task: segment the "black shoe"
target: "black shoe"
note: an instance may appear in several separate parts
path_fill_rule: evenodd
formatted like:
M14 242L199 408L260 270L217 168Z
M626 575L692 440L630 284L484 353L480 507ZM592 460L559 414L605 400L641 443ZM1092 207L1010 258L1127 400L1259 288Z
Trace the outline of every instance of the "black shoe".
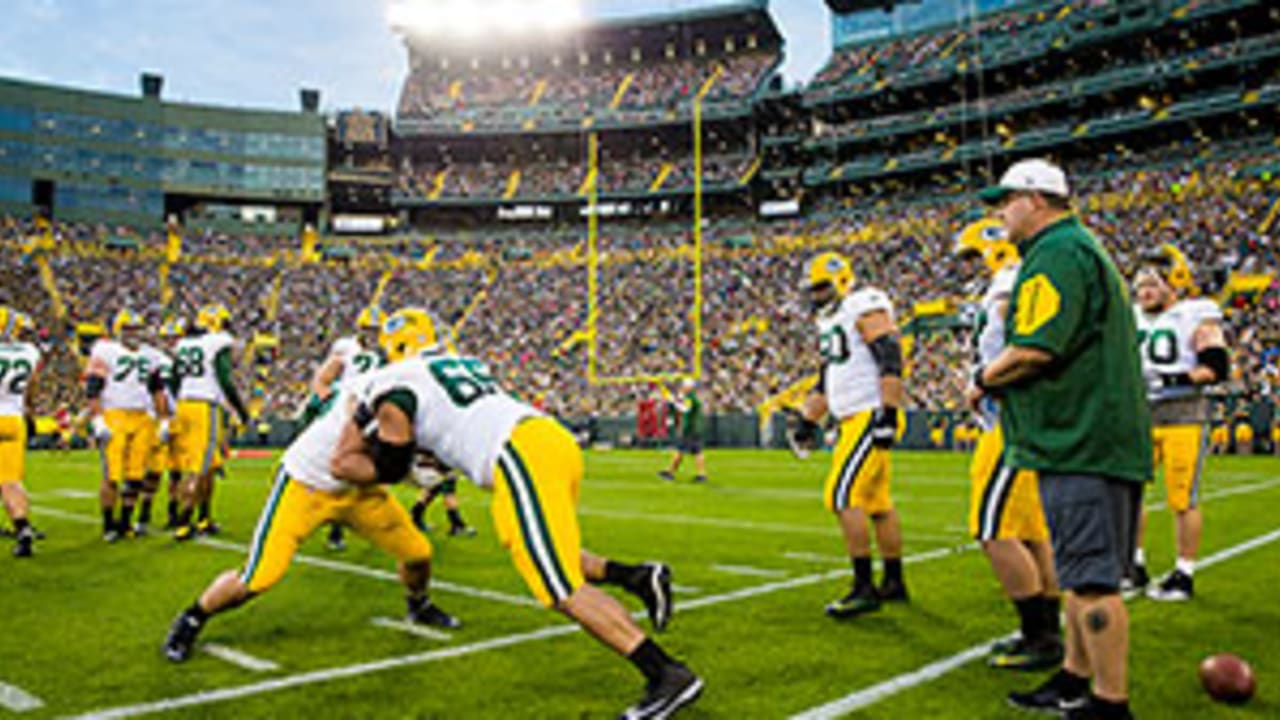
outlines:
M195 527L197 533L204 536L215 536L220 534L221 530L220 526L210 518L206 518L198 521Z
M672 472L666 471L660 471L658 474L659 478L665 481L674 481L674 476Z
M1039 686L1030 692L1010 692L1007 697L1009 703L1013 706L1021 709L1060 715L1065 712L1084 706L1089 696L1089 683L1087 679L1074 676L1064 670L1060 670Z
M1184 602L1192 599L1194 592L1194 584L1193 577L1175 569L1165 576L1158 585L1149 589L1146 594L1150 599L1163 602Z
M184 610L172 624L163 646L163 650L167 658L173 662L183 662L189 658L193 650L195 641L204 624Z
M1133 715L1126 705L1123 709L1104 708L1091 693L1086 701L1081 706L1067 710L1063 716L1067 720L1132 720Z
M1134 564L1131 569L1129 574L1121 579L1121 593L1128 598L1146 591L1150 583L1150 577L1145 564Z
M671 588L671 570L666 564L649 562L641 565L643 572L627 584L627 588L641 599L645 604L651 624L656 632L661 632L666 628L673 611L673 598Z
M456 618L445 612L428 600L424 600L415 604L411 602L410 609L407 616L407 620L412 623L450 629L455 629L461 627L462 623Z
M472 537L478 533L473 527L466 525L451 526L448 532L449 536L455 536Z
M33 551L31 538L24 538L20 537L13 547L12 552L13 556L17 558L24 558L33 556Z
M647 687L645 696L636 704L628 708L619 716L620 720L659 720L670 717L681 708L694 702L703 691L703 681L684 665L674 664L665 669L660 679Z
M708 476L701 474L700 475L696 475L693 481L696 484L702 484L708 482Z
M877 595L882 602L909 602L909 595L905 584L900 580L883 581L877 591Z
M847 618L879 610L881 605L880 599L874 586L868 584L860 586L856 586L845 596L826 605L825 611L828 616L839 618Z
M1050 669L1061 664L1064 654L1064 649L1060 640L1056 638L1033 641L1027 641L1019 638L1013 645L992 653L987 660L988 666L993 668L1025 671Z

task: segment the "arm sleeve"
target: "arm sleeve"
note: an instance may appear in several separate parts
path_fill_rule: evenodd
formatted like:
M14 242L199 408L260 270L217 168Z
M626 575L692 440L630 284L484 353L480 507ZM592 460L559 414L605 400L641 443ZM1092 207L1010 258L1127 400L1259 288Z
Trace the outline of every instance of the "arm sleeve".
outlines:
M222 348L215 357L214 364L217 381L229 404L241 418L247 418L248 414L232 379L233 371L230 348Z
M1012 291L1006 319L1006 333L1010 345L1039 348L1057 357L1065 355L1074 347L1084 328L1089 300L1089 275L1085 265L1079 256L1067 249L1047 248L1035 256L1034 262L1024 266Z

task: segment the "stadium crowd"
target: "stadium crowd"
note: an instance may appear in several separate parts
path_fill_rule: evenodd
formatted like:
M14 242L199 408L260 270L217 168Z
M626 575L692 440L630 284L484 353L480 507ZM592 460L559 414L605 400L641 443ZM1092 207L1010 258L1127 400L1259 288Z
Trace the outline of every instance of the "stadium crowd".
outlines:
M6 217L2 299L34 316L42 344L59 348L50 381L58 388L40 406L78 400L78 367L68 347L76 322L102 321L126 303L154 324L171 314L189 315L205 302L224 302L233 310L235 332L246 342L255 331L277 334L282 346L265 402L269 412L287 414L304 399L306 379L334 339L350 331L360 310L376 296L384 307L424 303L456 331L462 349L487 359L510 387L567 416L629 414L647 383L592 385L587 380L587 272L584 227L515 228L478 237L436 237L427 268L394 263L372 250L352 261L308 263L263 261L258 252L280 241L249 238L226 245L228 257L183 258L167 267L167 282L161 283L161 246L108 251L93 228L58 225L56 246L45 254L68 315L58 322L33 256L22 249L31 227ZM807 309L798 290L802 261L820 249L836 248L850 256L860 282L886 288L904 320L912 319L917 302L970 296L973 289L950 257L952 237L975 207L967 196L922 199L882 198L845 205L837 201L820 202L804 219L763 224L749 217L721 218L706 227L702 318L704 399L715 412L750 411L766 398L819 367ZM1193 261L1201 290L1226 302L1229 339L1236 351L1232 392L1273 395L1277 390L1280 289L1280 255L1274 227L1262 228L1276 196L1265 182L1242 171L1240 159L1174 162L1126 172L1080 173L1078 210L1128 272L1144 250L1167 241L1181 247ZM692 364L694 328L692 240L687 226L614 220L601 224L596 373L608 377L686 371ZM969 343L967 328L917 334L912 345L909 390L915 408L961 408ZM1229 284L1236 275L1271 276L1268 285L1241 290ZM1250 163L1276 163L1280 156L1273 150L1250 158ZM747 237L745 248L727 241Z

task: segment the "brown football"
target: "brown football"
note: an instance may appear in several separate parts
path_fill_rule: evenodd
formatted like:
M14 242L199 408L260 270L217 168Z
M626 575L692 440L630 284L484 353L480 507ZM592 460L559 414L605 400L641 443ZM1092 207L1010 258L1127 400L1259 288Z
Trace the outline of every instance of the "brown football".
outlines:
M1256 688L1256 678L1249 664L1237 656L1229 653L1222 653L1204 658L1199 669L1200 679L1205 690L1215 700L1230 703L1244 703L1254 695Z

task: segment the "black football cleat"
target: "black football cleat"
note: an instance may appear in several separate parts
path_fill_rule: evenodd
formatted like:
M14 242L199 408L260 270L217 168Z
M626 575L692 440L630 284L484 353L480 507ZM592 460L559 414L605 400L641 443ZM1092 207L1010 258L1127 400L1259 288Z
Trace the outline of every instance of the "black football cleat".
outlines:
M478 533L474 527L465 524L450 527L448 534L449 536L460 537L474 537Z
M882 602L900 602L904 603L909 602L909 595L905 584L900 580L889 580L882 583L877 590L877 595Z
M1061 715L1069 711L1084 706L1089 696L1089 684L1087 679L1074 677L1064 670L1060 670L1035 689L1027 692L1010 692L1007 697L1009 704L1020 709L1057 715Z
M658 473L659 478L665 481L671 482L675 480L673 473L664 470L659 472Z
M626 586L645 603L651 624L656 632L662 632L668 624L673 611L673 596L671 588L671 570L665 563L647 562L640 566L643 572Z
M1064 654L1062 642L1055 637L1036 641L1027 641L1019 638L1016 642L993 653L987 659L988 666L997 669L1017 670L1024 671L1044 670L1056 667L1061 664Z
M1194 594L1194 584L1193 577L1179 570L1175 569L1165 576L1157 586L1148 589L1147 595L1150 599L1162 602L1183 602L1191 600Z
M856 586L845 596L829 603L824 607L827 615L836 618L848 618L880 610L881 602L874 585L866 584L867 585Z
M636 704L628 708L619 716L620 720L661 720L670 717L681 708L691 704L698 698L704 687L702 680L685 666L677 663L668 666L659 680L647 687L645 696Z
M1091 694L1082 705L1072 708L1063 713L1063 717L1067 720L1132 720L1133 716L1126 706L1121 715L1114 711L1106 712L1095 702L1095 698Z
M1146 592L1150 583L1150 576L1146 567L1144 564L1134 564L1130 569L1129 573L1124 576L1121 581L1120 588L1121 593L1126 600L1136 597Z
M187 660L193 651L196 638L204 624L184 610L172 624L163 646L164 655L172 662L178 663Z
M432 626L447 629L455 629L461 627L462 623L455 617L447 613L434 604L427 598L417 602L410 600L409 605L409 611L406 618L410 623Z

